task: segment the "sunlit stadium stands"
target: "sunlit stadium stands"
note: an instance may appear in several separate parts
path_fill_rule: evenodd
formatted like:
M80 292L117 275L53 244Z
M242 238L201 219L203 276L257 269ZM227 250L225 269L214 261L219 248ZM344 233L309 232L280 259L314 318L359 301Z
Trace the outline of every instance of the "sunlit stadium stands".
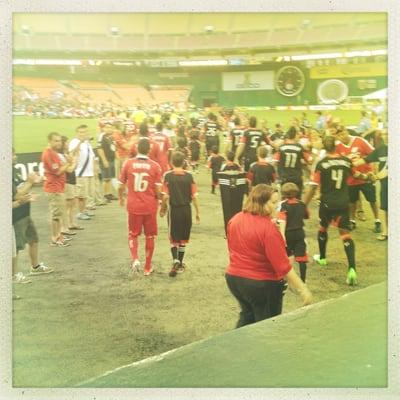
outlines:
M71 95L76 94L74 90L63 85L54 79L42 78L18 77L14 77L14 85L20 88L27 90L29 93L38 95L38 97L43 98L51 98L54 92L58 91L62 91L66 95Z
M160 87L152 87L151 91L154 101L158 104L168 102L175 103L186 102L190 96L191 87L183 87L165 86Z
M141 86L125 84L110 84L109 86L120 100L118 101L126 105L144 104L151 104L155 102L148 90Z

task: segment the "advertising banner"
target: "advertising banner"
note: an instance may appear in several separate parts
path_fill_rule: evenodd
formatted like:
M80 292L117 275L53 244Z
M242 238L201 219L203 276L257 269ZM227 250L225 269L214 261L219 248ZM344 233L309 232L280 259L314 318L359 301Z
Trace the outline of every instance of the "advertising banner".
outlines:
M244 71L242 72L227 72L222 74L222 86L224 91L239 91L262 90L274 90L274 71Z
M366 63L364 64L350 64L340 65L320 66L312 67L310 70L310 78L313 79L345 78L360 77L366 77L387 76L387 63Z
M36 153L27 153L17 154L17 163L14 167L19 171L23 180L26 180L29 174L33 172L38 172L42 177L44 174L43 163L41 162L41 158L42 152L38 152Z

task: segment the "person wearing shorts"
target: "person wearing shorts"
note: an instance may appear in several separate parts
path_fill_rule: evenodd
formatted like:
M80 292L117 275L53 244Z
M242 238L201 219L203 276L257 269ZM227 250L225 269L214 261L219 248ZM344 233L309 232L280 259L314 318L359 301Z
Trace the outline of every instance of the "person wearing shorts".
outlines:
M24 249L27 243L29 247L29 256L31 264L30 271L30 275L50 273L54 270L46 266L43 263L38 261L38 242L39 240L36 228L30 214L30 205L33 198L31 190L34 183L39 182L40 178L36 173L30 174L25 182L22 179L17 170L13 167L12 186L12 213L13 235L13 278L15 283L26 283L30 282L22 272L17 272L17 256L18 252ZM13 149L13 164L16 164L17 157Z
M355 255L355 245L350 233L349 206L349 193L347 181L352 172L352 165L350 159L336 153L335 138L332 136L326 136L323 140L324 147L327 152L327 156L321 159L317 164L308 190L306 194L304 203L308 205L315 193L319 185L321 194L319 212L320 225L318 235L318 242L320 254L314 256L314 260L321 266L327 266L326 252L328 237L328 227L331 225L338 227L340 236L342 240L348 263L348 268L346 281L348 285L353 285L357 284L357 279Z
M64 237L62 233L62 222L64 218L65 210L65 194L64 194L66 178L65 174L66 170L72 166L72 160L70 156L65 155L65 164L58 153L62 151L62 142L61 135L55 132L53 132L48 135L48 140L49 146L43 151L42 156L45 178L43 188L48 197L51 221L51 241L50 245L56 247L65 247L69 245L67 238Z
M136 157L126 161L122 169L119 179L120 186L118 190L120 206L123 207L125 204L124 192L127 187L127 209L128 213L129 245L132 260L131 265L133 272L139 272L140 264L138 253L138 238L144 229L145 241L145 247L146 257L144 271L144 275L147 276L153 272L152 260L155 244L155 237L157 234L157 219L158 199L161 198L161 169L159 164L149 158L150 142L147 138L143 138L138 142L137 149L138 153Z
M309 219L309 211L303 202L298 200L299 190L298 186L293 183L285 183L281 188L282 198L285 199L281 202L278 216L279 226L282 234L286 242L287 256L295 256L295 261L298 262L300 271L300 277L304 283L306 280L306 274L308 258L307 253L307 247L305 238L304 223L304 219Z
M192 223L191 203L193 202L196 212L196 223L200 222L199 206L197 199L197 188L191 173L183 168L185 160L184 154L178 151L173 153L171 158L173 169L164 175L163 194L163 198L160 213L161 217L165 216L168 209L168 215L169 237L171 245L171 252L173 261L172 268L169 273L169 277L175 277L179 272L183 272L185 268L183 260L185 254L186 246L189 242Z

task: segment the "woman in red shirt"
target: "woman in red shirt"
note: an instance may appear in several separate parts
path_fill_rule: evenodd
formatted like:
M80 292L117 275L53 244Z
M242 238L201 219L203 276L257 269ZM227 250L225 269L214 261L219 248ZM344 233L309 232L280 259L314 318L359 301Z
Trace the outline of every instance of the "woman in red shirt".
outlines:
M241 308L240 317L236 327L239 327L256 322L281 314L283 294L286 280L291 287L301 296L304 305L311 304L312 296L310 291L293 270L286 253L284 240L277 227L271 218L275 212L279 197L278 193L268 185L258 184L251 192L242 211L234 216L229 222L227 235L230 260L226 273L227 284L232 294L239 302Z

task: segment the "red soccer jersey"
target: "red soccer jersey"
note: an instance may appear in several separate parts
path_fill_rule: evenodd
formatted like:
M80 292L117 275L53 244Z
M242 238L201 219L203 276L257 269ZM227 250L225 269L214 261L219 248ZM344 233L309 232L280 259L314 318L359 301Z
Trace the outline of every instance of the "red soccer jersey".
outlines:
M151 139L149 139L150 145L150 150L148 155L150 159L156 162L156 163L160 163L160 150L158 145ZM138 153L136 144L133 144L130 149L129 151L130 157L135 157ZM138 136L138 140L142 139Z
M169 165L168 160L169 151L171 147L169 138L164 134L161 132L156 132L156 133L152 135L151 139L158 145L159 149L159 157L158 161L162 170L163 173L167 171L169 169Z
M157 163L145 156L141 155L132 159L128 159L124 164L119 177L120 182L127 185L128 192L127 205L127 209L129 214L146 215L158 212L157 211L158 203L156 192L156 187L158 184L161 188L161 171L160 167Z
M116 147L116 152L117 158L124 159L129 157L129 150L127 150L122 146L128 144L129 141L133 135L133 133L130 133L126 132L124 136L121 132L117 130L115 131L114 132L113 137Z
M48 148L43 151L41 159L42 163L43 161L45 179L43 187L45 192L50 193L63 193L64 191L66 178L65 173L58 175L56 174L62 166L62 162L60 157L58 153L51 149Z
M341 142L338 143L336 147L336 152L341 155L349 158L356 157L354 156L363 158L370 154L374 149L366 140L360 137L350 136L350 143L347 145ZM367 173L373 171L371 164L365 164L358 167L353 167L352 171L355 172ZM364 184L366 180L357 179L350 175L347 181L348 185L352 186Z
M270 217L264 217L245 212L240 212L231 219L228 224L227 234L230 262L226 272L231 275L257 280L280 280L290 271L291 267L289 260L286 253L284 240L278 229L272 221Z

